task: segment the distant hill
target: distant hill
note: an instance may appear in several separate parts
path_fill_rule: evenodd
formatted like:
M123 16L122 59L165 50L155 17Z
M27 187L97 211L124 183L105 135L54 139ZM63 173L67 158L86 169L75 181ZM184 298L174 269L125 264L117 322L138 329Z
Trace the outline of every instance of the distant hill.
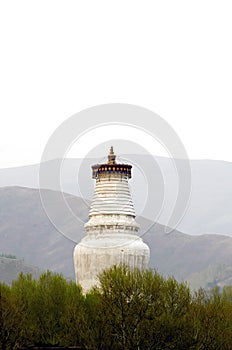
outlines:
M15 187L0 188L0 252L7 254L13 254L24 259L28 262L43 269L50 269L54 271L61 272L67 277L73 277L74 273L72 259L72 251L75 244L74 242L62 236L56 229L49 220L42 206L38 189L34 189ZM56 202L55 192L51 191L49 192L54 195L54 206L58 217L59 217L64 228L69 229L74 237L78 240L83 236L83 226L81 221L78 228L75 222L75 227L72 227L72 223L67 222L66 218L62 214L60 204ZM88 208L84 206L80 198L69 195L65 195L69 202L79 214L87 220Z
M34 278L38 278L42 272L42 270L26 263L21 259L13 259L4 257L0 257L0 282L3 282L7 284L11 284L12 281L17 279L19 275L21 272L25 274L31 274Z
M16 187L0 188L0 253L11 254L24 259L30 264L37 266L43 270L49 269L58 272L62 272L66 277L74 279L73 259L72 255L75 244L84 236L83 223L88 220L88 203L79 198L68 194L64 194L66 200L72 210L81 220L72 220L62 214L62 208L57 200L57 195L55 191L43 190L50 195L51 205L57 215L60 227L73 239L67 238L57 231L46 215L41 204L39 191L35 189ZM164 226L157 224L150 227L149 231L143 236L144 241L149 245L151 252L150 266L167 275L173 275L179 280L188 280L195 289L201 285L205 287L215 284L222 285L226 283L232 284L232 237L220 235L212 235L190 236L174 229L169 235L165 233ZM152 223L143 218L140 222L142 228Z
M232 180L232 163L214 160L190 160L192 175L192 191L188 209L184 217L180 223L178 229L189 234L213 234L232 235ZM62 165L61 177L62 181L62 191L68 193L78 196L83 196L89 200L91 200L93 192L94 182L91 178L91 165L98 161L98 159L85 158L84 163L82 159L65 159ZM32 188L39 188L39 164L34 165L5 169L0 169L0 187L11 186L20 186ZM162 157L155 157L156 161L161 172L165 183L165 201L163 211L158 221L163 224L167 224L170 213L176 197L177 187L177 175L171 159ZM144 189L143 177L136 167L133 167L133 177L130 181L136 212L140 214L141 207L146 197ZM57 166L57 160L46 162L45 167L49 173ZM56 185L51 177L49 185L45 188L53 190L60 190ZM149 163L149 159L145 156L137 155L138 164L142 158L143 165ZM151 194L155 207L157 199L157 194L160 189L158 182L156 193ZM153 220L153 212L151 207L151 212L144 216ZM76 177L80 168L79 178ZM154 174L154 181L156 181L156 174Z

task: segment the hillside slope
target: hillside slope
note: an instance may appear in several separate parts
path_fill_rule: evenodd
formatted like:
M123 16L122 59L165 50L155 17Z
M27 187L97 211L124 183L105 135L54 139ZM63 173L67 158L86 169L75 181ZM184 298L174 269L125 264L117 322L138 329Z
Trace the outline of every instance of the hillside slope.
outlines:
M11 284L12 281L17 279L19 275L21 272L25 274L31 274L34 278L38 278L42 272L42 270L26 263L21 259L12 259L4 257L0 257L0 282L3 282L7 284Z
M70 220L62 216L62 208L57 200L55 191L50 191L51 205L57 214L59 224L63 231L68 232L72 240L67 238L58 231L49 220L41 204L39 191L34 189L15 187L0 188L0 253L13 254L24 259L29 263L41 268L63 273L67 277L74 278L73 259L72 255L75 244L84 236L83 223L88 220L88 203L84 202L81 198L66 194L64 196L73 211L81 220ZM155 223L143 237L144 241L149 245L151 252L150 266L167 275L173 275L179 280L189 280L193 287L204 286L211 283L223 284L226 280L231 283L230 275L232 263L232 237L219 235L210 235L192 236L173 230L170 234L166 234L162 225ZM217 273L223 266L227 266L225 275ZM144 219L140 222L143 228L151 223ZM54 194L54 202L52 200Z
M232 235L232 203L231 199L232 193L232 163L215 160L190 160L192 176L192 187L191 196L188 209L183 219L179 225L178 229L189 234L213 234ZM150 159L145 155L131 155L131 158L136 160L133 170L133 176L130 181L136 213L140 214L142 210L146 196L145 190L147 185L146 180L136 165L138 164L145 169L149 169L154 172L153 180L156 191L150 194L153 200L154 206L156 206L159 192L161 187L159 181L159 172L165 184L165 200L162 215L157 219L161 224L167 224L169 216L175 202L178 185L176 170L171 159L162 157L154 157L157 164L156 172L154 167L149 168ZM99 161L99 159L85 158L87 159L65 159L62 164L61 179L62 191L68 193L78 196L82 194L90 201L92 197L94 182L91 178L91 165ZM32 188L39 188L39 164L27 166L5 169L0 169L0 187L11 186L20 186ZM45 171L50 175L57 166L57 160L55 160L44 163ZM51 177L47 189L56 190L60 190ZM141 215L153 220L153 208L150 208L149 212L141 213ZM129 155L125 158L130 159Z

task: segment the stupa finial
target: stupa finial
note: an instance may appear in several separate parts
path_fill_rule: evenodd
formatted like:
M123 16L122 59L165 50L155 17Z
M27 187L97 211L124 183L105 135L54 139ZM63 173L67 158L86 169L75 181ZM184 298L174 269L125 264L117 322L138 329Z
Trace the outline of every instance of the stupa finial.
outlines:
M116 164L115 158L116 160L116 155L115 155L113 150L113 146L111 146L108 157L108 164Z

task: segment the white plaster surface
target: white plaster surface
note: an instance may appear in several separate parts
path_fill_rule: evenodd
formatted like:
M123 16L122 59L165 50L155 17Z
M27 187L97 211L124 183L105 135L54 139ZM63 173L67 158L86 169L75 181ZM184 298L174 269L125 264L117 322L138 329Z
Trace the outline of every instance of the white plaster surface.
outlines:
M76 282L81 284L84 292L87 292L92 286L97 284L97 275L102 271L112 266L124 263L133 268L137 267L141 269L147 268L149 262L150 252L148 247L137 234L139 226L135 219L135 213L128 184L128 178L119 173L115 174L102 174L96 181L96 185L89 215L89 220L85 225L85 230L87 234L74 249L74 263L76 278Z

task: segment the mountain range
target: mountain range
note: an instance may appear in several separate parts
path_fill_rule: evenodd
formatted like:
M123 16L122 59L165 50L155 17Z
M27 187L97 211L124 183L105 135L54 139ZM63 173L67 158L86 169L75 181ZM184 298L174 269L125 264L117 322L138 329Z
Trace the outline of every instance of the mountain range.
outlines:
M42 205L39 189L14 186L0 188L0 253L17 255L18 260L22 259L29 264L35 266L40 270L45 270L49 269L55 272L61 272L68 278L74 279L74 274L72 254L75 245L84 235L83 225L88 219L89 203L82 198L66 193L62 193L65 199L74 215L69 217L63 215L62 204L59 200L58 191L42 189L42 191L50 200L49 204L53 211L55 223L50 221ZM150 267L156 269L164 275L172 275L180 281L186 280L194 288L216 285L232 284L232 238L228 236L211 234L195 235L190 235L174 230L167 234L164 225L158 223L154 224L146 218L139 217L139 220L144 241L149 245L151 252ZM144 228L149 228L145 233ZM2 281L2 273L0 268L1 279Z
M190 164L192 176L191 183L191 194L187 210L181 221L176 228L179 230L188 234L198 235L205 234L215 234L232 236L232 167L232 163L214 160L190 160ZM136 213L141 216L164 225L168 225L168 221L173 208L178 190L178 179L173 160L165 157L155 157L160 174L160 178L154 168L151 168L153 185L154 190L149 193L147 191L150 179L142 173L136 164L142 164L149 169L150 158L145 155L137 155L135 163L133 167L133 176L130 183ZM50 174L57 168L58 160L49 161L43 165L48 175L48 181L43 188L63 192L91 200L94 187L94 182L91 178L91 165L100 161L96 158L87 158L85 159L65 159L62 164L60 183L57 185ZM39 180L39 164L21 167L4 169L0 169L0 187L11 186L19 186L33 188L37 189L41 187ZM148 211L144 212L143 208L149 194L152 204ZM157 215L159 203L158 202L163 195L164 201L160 215ZM159 179L164 183L165 192L163 194L160 186Z

